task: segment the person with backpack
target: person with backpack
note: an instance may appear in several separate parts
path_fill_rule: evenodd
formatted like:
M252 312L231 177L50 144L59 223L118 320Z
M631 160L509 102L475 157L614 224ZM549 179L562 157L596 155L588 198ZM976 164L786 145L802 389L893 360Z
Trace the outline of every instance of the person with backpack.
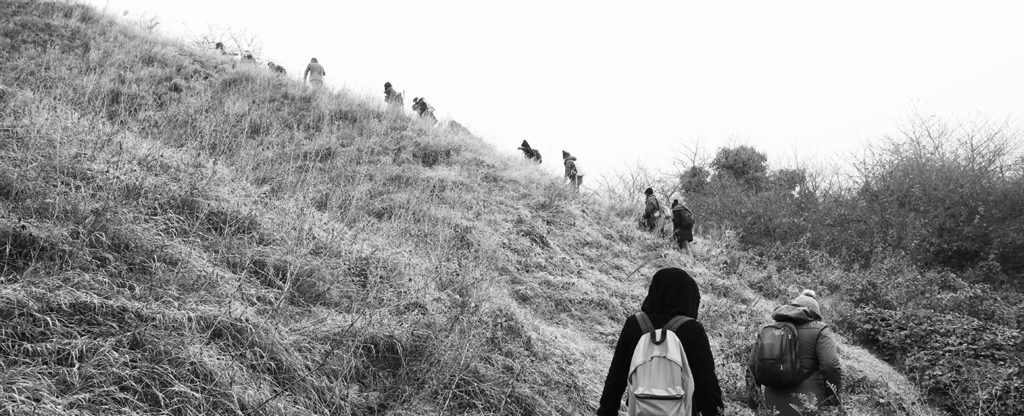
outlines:
M396 91L390 82L385 82L384 87L384 98L385 102L389 107L391 109L395 109L400 110L403 108L404 104L403 94Z
M693 235L692 230L694 223L693 213L683 205L679 203L678 198L672 201L672 218L674 229L674 236L678 244L679 249L684 250L688 249L688 243L693 241Z
M577 158L574 156L563 150L562 153L565 170L565 176L576 191L578 193L583 177L583 175L577 165Z
M661 205L652 188L647 188L644 192L646 197L645 210L642 216L646 227L646 231L653 231L658 227L658 223L662 215Z
M841 405L840 394L842 387L842 370L836 337L830 328L822 321L821 310L813 290L805 290L788 304L779 307L773 312L772 319L776 322L762 327L752 350L749 365L752 387L749 405L755 410L761 402L771 411L782 416L797 416L810 414L805 409L810 405L814 407Z
M627 393L627 404L630 415L686 415L719 416L724 410L724 404L707 333L697 318L700 300L699 289L694 279L680 268L664 268L655 273L646 296L641 306L641 312L626 319L618 339L599 403L598 416L614 416L618 414L623 393Z
M534 161L539 164L542 163L542 158L540 152L536 149L532 148L529 143L525 140L523 140L518 150L522 151L527 159Z

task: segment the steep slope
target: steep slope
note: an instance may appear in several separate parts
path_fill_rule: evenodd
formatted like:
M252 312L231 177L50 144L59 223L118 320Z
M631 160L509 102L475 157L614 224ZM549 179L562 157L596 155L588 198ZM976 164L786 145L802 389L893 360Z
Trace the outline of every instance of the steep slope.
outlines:
M621 321L638 307L648 279L659 266L682 266L692 270L705 291L702 309L732 414L750 414L742 405L744 357L751 332L765 319L771 305L747 287L746 280L755 270L726 271L715 266L731 252L726 238L712 235L698 242L692 261L667 250L663 241L641 233L598 199L574 194L529 163L500 156L474 137L437 130L374 103L338 94L312 91L289 79L170 42L78 5L4 0L0 2L0 212L0 350L5 369L0 381L0 410L10 414L533 414L587 414L594 410ZM869 355L849 346L844 351L851 375L849 408L855 414L932 414L905 380Z

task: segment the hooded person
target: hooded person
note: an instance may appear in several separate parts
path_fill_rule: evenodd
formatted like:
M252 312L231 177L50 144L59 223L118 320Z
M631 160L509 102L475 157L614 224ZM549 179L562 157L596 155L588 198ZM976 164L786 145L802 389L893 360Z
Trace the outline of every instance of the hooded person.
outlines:
M526 140L523 140L518 150L521 150L526 158L537 162L538 163L542 163L542 159L539 151L532 148Z
M577 165L577 158L566 151L562 150L562 155L565 168L565 176L573 186L578 193L583 175Z
M821 309L813 290L806 290L787 304L775 309L771 318L777 322L787 321L793 323L797 329L799 366L807 376L802 382L795 387L784 389L755 385L752 393L757 394L763 389L764 405L771 411L781 416L796 416L813 414L803 410L809 404L815 407L839 405L842 388L842 370L837 341L833 332L822 320ZM756 407L759 401L755 396L750 399L751 407ZM750 365L753 373L754 356L752 353Z
M697 320L700 301L699 289L695 280L680 268L664 268L654 274L646 296L640 308L649 318L654 328L663 328L673 317L682 316L692 318L681 325L674 331L681 343L692 374L694 385L692 405L693 415L714 416L722 414L724 407L721 390L715 370L715 365L707 334L701 323ZM628 381L633 352L643 333L638 318L634 315L627 318L620 333L606 379L597 414L601 416L613 416L618 414L622 398Z
M693 235L692 231L693 225L693 216L689 209L675 199L672 203L671 207L672 213L672 218L674 230L673 234L680 249L687 249L687 244L693 241Z

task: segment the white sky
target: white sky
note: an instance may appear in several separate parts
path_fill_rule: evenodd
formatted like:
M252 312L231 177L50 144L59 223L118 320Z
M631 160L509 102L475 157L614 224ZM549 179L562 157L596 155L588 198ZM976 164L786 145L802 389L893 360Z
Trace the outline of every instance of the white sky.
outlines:
M297 78L313 55L326 68L328 84L381 100L385 80L405 91L407 107L414 96L425 96L440 116L454 118L500 149L512 153L523 138L541 150L547 170L561 171L560 150L575 154L586 173L603 173L640 161L667 172L683 147L699 141L710 153L721 145L750 144L767 153L772 164L840 158L883 134L891 132L915 110L954 118L985 117L1018 125L1024 112L1024 3L1012 1L652 1L385 1L87 0L111 13L128 12L127 19L158 16L162 32L188 40L209 32L211 26L244 30L261 38L263 58L283 65Z

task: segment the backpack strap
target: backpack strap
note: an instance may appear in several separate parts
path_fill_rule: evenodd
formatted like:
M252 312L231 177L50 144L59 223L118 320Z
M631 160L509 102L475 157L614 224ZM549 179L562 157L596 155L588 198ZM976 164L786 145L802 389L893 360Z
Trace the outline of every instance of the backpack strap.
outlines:
M685 315L680 315L672 318L665 326L665 328L674 332L685 323L694 319Z
M656 329L653 325L646 313L642 312L638 312L635 316L643 334L654 332Z

